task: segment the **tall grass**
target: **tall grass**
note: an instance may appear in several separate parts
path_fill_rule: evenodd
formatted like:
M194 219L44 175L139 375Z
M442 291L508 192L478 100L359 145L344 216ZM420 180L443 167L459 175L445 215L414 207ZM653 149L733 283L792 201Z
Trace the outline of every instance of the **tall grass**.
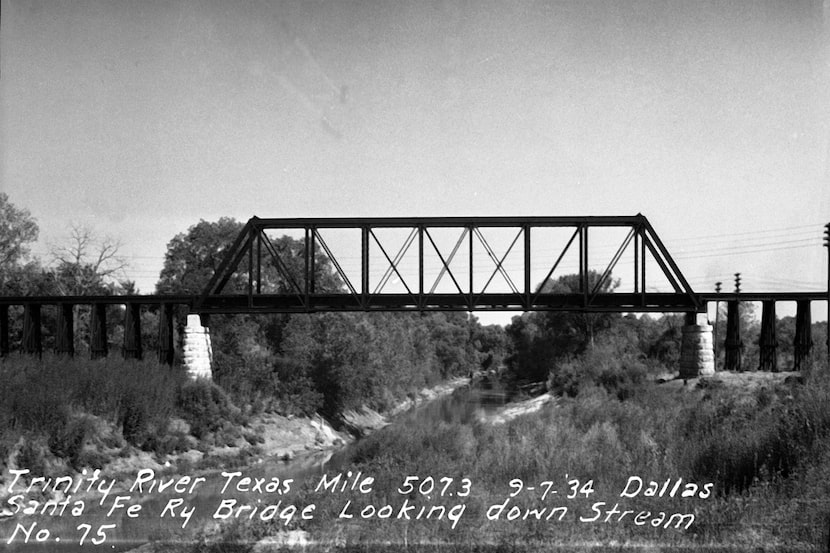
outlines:
M114 449L128 445L159 453L168 453L182 447L184 436L170 430L172 417L180 417L186 421L190 431L199 438L241 421L239 412L220 388L209 382L188 381L182 367L173 368L151 361L125 360L116 356L95 360L46 355L41 359L25 356L14 356L0 361L0 379L4 386L0 399L0 459L5 463L16 447L19 451L17 464L25 464L34 472L46 470L44 456L63 460L76 469L89 465L100 465L108 459L101 450ZM97 448L84 448L92 441L96 442Z
M316 539L329 544L454 544L523 547L541 544L577 545L587 543L651 544L673 549L718 550L721 546L762 551L816 550L825 543L830 494L830 384L823 375L812 375L805 385L779 385L736 399L735 391L723 388L670 390L655 384L644 383L624 401L603 386L584 387L576 398L561 397L538 413L526 415L500 426L481 423L468 403L438 403L434 410L438 417L403 419L357 444L343 470L360 471L376 478L373 494L322 494L313 492L320 475L307 479L294 503L316 503L318 516L302 525ZM623 524L583 524L574 516L561 522L539 520L489 521L483 516L489 506L507 500L512 479L521 479L529 487L551 479L557 483L560 494L567 493L567 480L593 481L594 494L567 500L560 495L546 503L568 506L573 514L590 515L593 502L606 501L609 507L619 500L628 509L696 514L694 526L684 532ZM341 521L336 518L346 500L352 500L355 512L367 504L401 503L404 498L396 492L406 476L469 478L472 484L466 517L456 529L435 521ZM651 497L619 498L630 476L661 482L683 478L683 483L714 484L711 498ZM256 539L285 527L258 522L247 529L235 525L233 539ZM511 505L533 508L545 505L532 492L511 499ZM417 495L410 499L426 504L458 501Z

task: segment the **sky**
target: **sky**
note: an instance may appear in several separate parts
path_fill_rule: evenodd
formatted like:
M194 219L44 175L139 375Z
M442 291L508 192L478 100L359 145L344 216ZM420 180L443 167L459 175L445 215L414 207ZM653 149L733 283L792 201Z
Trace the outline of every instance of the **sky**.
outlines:
M41 233L34 251L47 261L50 247L66 242L72 223L121 241L129 276L143 292L153 292L168 241L203 219L264 217L407 216L646 215L695 291L711 291L718 280L730 291L733 273L741 271L743 291L824 290L827 285L827 249L822 246L823 227L830 219L830 1L704 0L548 1L141 1L78 0L69 2L0 0L0 190L37 220ZM827 318L822 304L813 316Z

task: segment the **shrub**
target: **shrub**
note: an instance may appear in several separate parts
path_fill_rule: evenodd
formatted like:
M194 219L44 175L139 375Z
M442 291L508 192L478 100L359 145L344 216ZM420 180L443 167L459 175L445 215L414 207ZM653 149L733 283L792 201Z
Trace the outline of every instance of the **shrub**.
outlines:
M310 416L322 408L324 400L323 394L315 387L315 383L298 362L288 358L279 358L276 362L276 368L281 387L278 395L280 411L286 414L293 414Z
M16 464L18 468L26 468L30 470L32 476L44 476L47 472L47 463L48 449L42 436L29 433L25 433L22 445L17 453Z
M22 432L47 437L49 447L55 455L66 458L74 467L82 463L83 446L97 431L92 419L80 413L88 413L118 426L127 441L136 446L149 447L153 437L166 427L167 421L173 412L176 389L184 376L182 371L161 365L154 361L125 360L116 356L94 361L46 355L41 359L26 357L13 357L0 362L0 375L5 387L4 393L0 398L0 432L3 436L2 442L7 443Z
M182 384L178 392L176 403L179 412L190 425L192 434L198 438L203 438L209 433L219 431L222 427L224 422L230 420L237 423L241 413L232 403L224 390L212 382L204 379L189 380Z
M775 480L788 477L807 459L811 457L816 446L830 434L830 415L826 408L830 395L827 383L816 380L792 390L785 387L763 388L745 400L736 399L733 391L721 388L712 389L703 400L686 407L678 428L685 444L680 450L695 477L716 482L719 490L724 494L747 491L755 482Z
M556 394L575 398L585 387L599 386L622 401L632 397L646 380L648 368L641 356L631 351L619 351L613 342L599 343L576 358L555 363L548 377L548 389Z
M48 436L48 447L55 456L66 459L73 468L79 470L82 465L81 454L90 435L95 429L94 421L87 415L68 415L61 428L55 428Z
M214 359L213 375L215 382L223 388L237 405L249 405L256 406L258 411L271 403L273 399L279 396L281 387L277 364L272 356L251 356L244 358L228 354L217 350Z

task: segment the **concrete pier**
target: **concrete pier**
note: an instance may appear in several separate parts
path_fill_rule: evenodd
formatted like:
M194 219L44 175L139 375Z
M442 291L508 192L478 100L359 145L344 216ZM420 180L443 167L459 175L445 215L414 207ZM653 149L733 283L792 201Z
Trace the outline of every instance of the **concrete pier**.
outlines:
M680 378L695 378L699 376L707 376L715 373L715 364L713 334L713 327L708 324L705 314L687 317L687 323L682 329L680 360Z
M188 374L191 378L212 378L212 350L209 329L198 314L188 314L184 333L183 358Z

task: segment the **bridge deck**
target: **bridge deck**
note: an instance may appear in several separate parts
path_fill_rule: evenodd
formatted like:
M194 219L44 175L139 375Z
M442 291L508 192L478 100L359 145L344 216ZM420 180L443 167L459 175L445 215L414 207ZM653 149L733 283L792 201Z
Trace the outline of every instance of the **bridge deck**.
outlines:
M223 294L209 297L209 302L199 310L204 313L271 312L293 313L325 311L441 311L585 311L585 297L581 294L538 294L529 299L512 294L482 294L474 296L454 294L411 295L407 294L374 294L365 305L353 296L341 294L317 294L311 297L310 309L297 295L263 294L255 296ZM23 305L28 304L51 305L87 305L98 304L121 305L132 304L149 305L176 304L192 307L202 298L198 295L169 295L147 294L143 295L69 296L0 296L0 305ZM589 310L637 312L689 312L686 295L649 293L645 303L642 294L613 293L596 295L588 306ZM827 292L756 292L695 294L698 304L719 301L823 301L827 299Z

